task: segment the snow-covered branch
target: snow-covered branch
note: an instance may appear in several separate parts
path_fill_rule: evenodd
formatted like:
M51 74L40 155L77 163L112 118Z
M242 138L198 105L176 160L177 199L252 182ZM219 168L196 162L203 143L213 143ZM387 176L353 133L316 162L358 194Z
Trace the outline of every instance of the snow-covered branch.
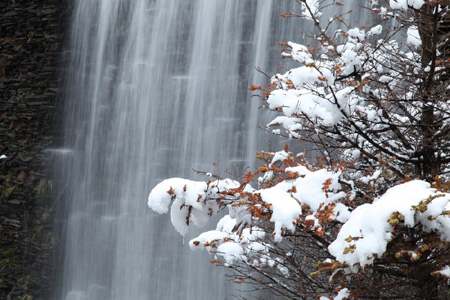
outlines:
M155 187L149 196L148 205L159 214L170 212L173 226L184 237L192 223L201 227L214 215L222 211L222 217L213 230L204 232L189 242L190 248L206 250L214 256L213 263L229 267L236 272L233 282L252 282L288 299L301 299L315 297L322 299L447 299L449 290L445 282L449 276L450 260L450 182L448 177L450 158L450 84L450 27L449 6L442 1L405 0L369 1L368 6L376 21L357 28L340 16L323 21L324 8L331 9L344 4L337 1L297 0L301 13L283 14L282 17L304 17L316 25L316 41L308 45L291 42L285 43L282 57L297 65L284 73L273 75L266 89L252 85L249 89L262 92L259 96L276 115L266 128L275 134L315 144L319 158L311 163L302 155L294 155L286 145L283 150L273 153L259 153L258 157L265 163L256 172L248 172L240 182L213 175L214 181L199 182L176 178L166 180ZM340 29L331 30L336 23L341 24Z

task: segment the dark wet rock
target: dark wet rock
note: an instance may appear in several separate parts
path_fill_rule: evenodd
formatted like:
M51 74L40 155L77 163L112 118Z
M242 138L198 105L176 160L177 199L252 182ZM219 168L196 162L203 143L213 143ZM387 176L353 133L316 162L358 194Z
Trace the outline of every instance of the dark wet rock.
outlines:
M43 150L53 147L57 133L55 124L57 103L61 92L58 85L58 78L62 76L63 31L68 16L66 7L70 1L52 0L2 0L0 4L0 154L9 157L0 161L0 299L29 299L40 300L49 299L49 292L52 288L51 256L54 240L52 229L52 197L49 189L51 156Z

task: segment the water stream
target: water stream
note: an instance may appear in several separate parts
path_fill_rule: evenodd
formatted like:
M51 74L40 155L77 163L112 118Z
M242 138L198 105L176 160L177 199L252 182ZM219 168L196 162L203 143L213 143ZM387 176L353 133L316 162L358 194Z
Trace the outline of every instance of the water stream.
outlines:
M59 251L60 282L54 296L58 300L105 300L132 299L205 300L230 298L235 289L223 278L223 271L210 264L207 253L192 252L171 226L168 216L157 216L146 207L146 197L156 183L170 177L199 178L191 169L216 172L213 162L218 162L222 171L227 168L234 172L233 163L240 169L254 164L255 151L270 150L266 142L272 137L255 126L264 124L264 117L257 107L261 104L251 98L247 86L264 84L267 80L253 69L256 65L270 74L275 73L280 62L280 47L274 43L300 39L309 28L297 21L281 19L278 15L288 11L298 11L298 3L287 0L74 0L66 81L63 149L70 149L59 161L55 168L61 192L60 214L56 221L60 231L62 247Z

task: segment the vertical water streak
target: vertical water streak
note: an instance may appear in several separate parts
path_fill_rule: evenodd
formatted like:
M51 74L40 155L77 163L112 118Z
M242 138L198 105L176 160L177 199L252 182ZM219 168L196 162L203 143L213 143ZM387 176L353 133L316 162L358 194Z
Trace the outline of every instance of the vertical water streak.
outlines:
M65 83L66 97L64 146L73 152L56 166L62 196L61 217L56 224L61 227L62 244L61 255L61 279L55 300L146 300L150 299L191 300L223 299L233 291L219 270L209 263L208 253L191 252L172 227L167 215L161 216L152 213L146 206L147 194L156 183L169 177L199 178L191 169L217 172L211 163L220 162L220 168L233 168L232 163L239 162L238 169L253 164L254 152L264 148L269 136L255 127L260 116L246 89L252 84L267 84L266 80L256 76L253 67L257 66L271 74L276 72L280 49L274 42L296 39L303 35L298 22L287 22L278 17L279 13L294 10L296 1L257 0L77 0L74 3L70 45L69 74Z

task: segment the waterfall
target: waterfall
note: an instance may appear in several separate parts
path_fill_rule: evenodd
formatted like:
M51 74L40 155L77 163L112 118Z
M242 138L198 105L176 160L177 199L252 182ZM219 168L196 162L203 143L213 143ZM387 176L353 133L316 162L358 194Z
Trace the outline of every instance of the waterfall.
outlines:
M274 43L301 39L306 27L299 21L282 19L277 15L289 11L299 11L295 1L266 0L74 0L65 83L64 139L62 147L72 150L57 162L55 180L60 187L60 214L55 223L60 228L61 244L58 263L60 281L53 297L59 300L171 299L198 300L222 299L233 294L233 285L227 283L222 270L210 264L208 254L191 251L187 245L171 226L168 216L159 216L147 209L146 198L151 189L161 180L171 177L200 178L191 169L217 173L213 163L218 162L220 171L227 169L235 173L233 163L240 170L252 164L256 150L269 150L266 143L271 136L256 128L257 124L264 125L262 113L256 108L261 104L251 98L248 86L268 82L253 67L260 67L269 74L275 73L280 62L280 47Z

